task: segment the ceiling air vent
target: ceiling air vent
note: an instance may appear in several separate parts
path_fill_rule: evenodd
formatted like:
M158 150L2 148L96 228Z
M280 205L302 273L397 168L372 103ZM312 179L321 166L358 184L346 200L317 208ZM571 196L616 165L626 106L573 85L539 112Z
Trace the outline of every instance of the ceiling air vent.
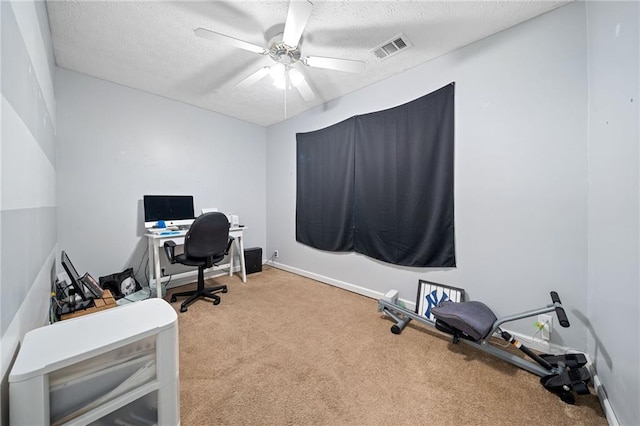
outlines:
M385 42L371 50L374 54L378 60L383 60L388 58L404 50L412 45L408 39L405 34L400 34Z

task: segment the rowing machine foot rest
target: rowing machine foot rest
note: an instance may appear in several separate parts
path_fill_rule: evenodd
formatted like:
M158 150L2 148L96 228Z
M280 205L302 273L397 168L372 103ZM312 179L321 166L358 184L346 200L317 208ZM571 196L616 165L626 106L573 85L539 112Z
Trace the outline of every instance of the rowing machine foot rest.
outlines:
M572 394L572 390L575 390L578 395L585 395L590 393L587 385L591 378L589 371L586 367L578 367L580 368L571 369L562 373L545 376L540 379L541 384L548 390L559 395L564 402L571 404L575 401Z
M493 325L497 318L490 308L478 301L458 302L445 301L438 306L431 309L431 312L436 319L441 321L454 330L458 330L473 340L477 341L486 337L491 331Z
M549 354L545 354L539 355L544 359L552 365L552 366L557 367L559 366L571 368L577 368L585 366L587 364L587 360L585 355L581 353L575 353L577 354L553 355Z

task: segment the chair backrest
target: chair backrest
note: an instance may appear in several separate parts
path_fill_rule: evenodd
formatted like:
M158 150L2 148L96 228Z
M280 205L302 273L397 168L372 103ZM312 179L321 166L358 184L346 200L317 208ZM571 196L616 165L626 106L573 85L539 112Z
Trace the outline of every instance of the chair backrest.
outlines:
M229 223L225 214L218 212L209 212L201 215L195 219L185 237L184 246L184 252L188 257L197 258L206 258L223 254L227 248L229 237Z

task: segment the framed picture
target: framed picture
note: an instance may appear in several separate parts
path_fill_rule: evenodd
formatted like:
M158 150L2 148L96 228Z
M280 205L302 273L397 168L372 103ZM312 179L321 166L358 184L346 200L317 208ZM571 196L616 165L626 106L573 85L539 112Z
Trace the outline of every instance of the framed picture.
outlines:
M461 302L465 301L465 293L464 289L449 286L424 280L419 280L416 308L416 314L417 314L426 319L433 321L435 320L431 313L431 309L443 301L450 300L454 302Z

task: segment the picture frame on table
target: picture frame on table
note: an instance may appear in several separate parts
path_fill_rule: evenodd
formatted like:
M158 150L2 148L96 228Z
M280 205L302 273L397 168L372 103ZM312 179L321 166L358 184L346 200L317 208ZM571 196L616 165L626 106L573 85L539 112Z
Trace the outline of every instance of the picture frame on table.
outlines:
M431 312L431 308L438 306L438 304L444 301L450 300L454 302L465 302L465 290L461 288L446 285L425 280L419 279L416 303L416 314L426 319L433 321L436 321Z

